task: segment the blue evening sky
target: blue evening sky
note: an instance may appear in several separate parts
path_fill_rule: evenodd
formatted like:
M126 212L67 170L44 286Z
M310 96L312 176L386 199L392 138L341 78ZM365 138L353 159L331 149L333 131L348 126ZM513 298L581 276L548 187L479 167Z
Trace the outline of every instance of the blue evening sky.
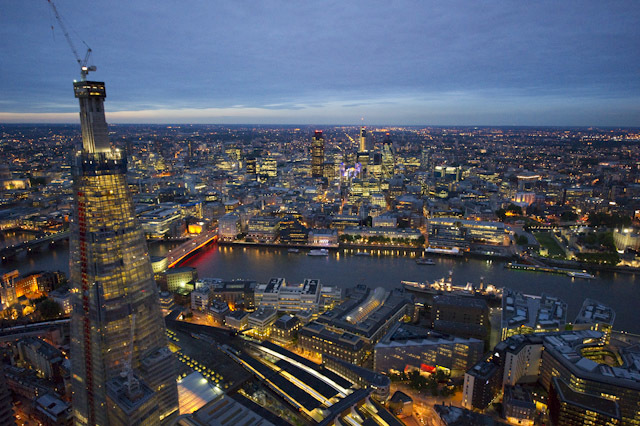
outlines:
M640 126L640 0L619 1L424 1L202 0L56 0L56 4L82 56L82 38L93 48L93 62L99 69L89 77L107 82L107 119L113 123L208 123L357 124L363 117L366 124L624 126ZM80 76L75 61L46 0L0 0L0 122L78 122L71 82Z

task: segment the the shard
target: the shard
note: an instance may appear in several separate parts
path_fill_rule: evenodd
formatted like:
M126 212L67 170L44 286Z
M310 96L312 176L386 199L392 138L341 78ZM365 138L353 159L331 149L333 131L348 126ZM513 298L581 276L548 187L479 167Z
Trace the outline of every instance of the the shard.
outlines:
M70 245L70 268L73 296L73 310L71 322L71 374L75 425L119 425L145 417L145 424L170 424L178 415L178 403L174 359L167 346L164 323L159 306L157 286L154 280L144 234L135 216L134 206L126 182L126 158L110 147L103 105L106 95L104 82L86 81L74 82L75 97L79 99L83 146L74 156L74 192L75 204ZM128 391L119 396L118 388ZM139 402L144 395L144 403Z

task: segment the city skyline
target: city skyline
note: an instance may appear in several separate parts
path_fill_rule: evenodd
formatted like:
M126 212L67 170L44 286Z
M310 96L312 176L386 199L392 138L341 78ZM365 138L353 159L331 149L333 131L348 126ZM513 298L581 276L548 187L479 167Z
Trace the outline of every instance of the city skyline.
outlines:
M636 25L640 9L632 1L603 5L596 2L555 4L547 1L530 5L457 3L445 5L378 4L362 3L317 5L273 3L256 8L241 4L198 4L191 8L176 8L167 4L97 5L89 11L70 2L57 4L78 50L83 50L82 38L93 48L93 63L99 67L95 79L110 81L107 120L111 123L278 124L314 124L483 125L566 126L636 126L640 117L638 60L632 53L639 36ZM46 2L33 7L9 6L4 17L2 33L5 42L0 51L7 60L0 89L0 122L77 122L76 106L65 95L70 80L78 77L76 62Z

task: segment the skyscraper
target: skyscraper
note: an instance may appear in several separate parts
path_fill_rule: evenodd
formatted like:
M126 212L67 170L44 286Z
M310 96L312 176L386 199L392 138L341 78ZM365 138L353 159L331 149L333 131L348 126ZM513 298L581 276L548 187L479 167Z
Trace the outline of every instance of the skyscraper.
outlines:
M368 149L367 148L367 133L366 129L363 125L360 130L359 151L357 154L357 161L361 167L361 177L368 177L368 167L371 161Z
M367 132L365 126L362 126L360 130L359 151L359 152L363 152L367 151L367 142L366 144L367 136Z
M73 311L71 321L71 372L75 425L103 425L116 424L112 404L107 397L108 385L128 370L129 364L141 382L149 388L158 418L153 424L168 424L176 418L178 407L174 360L167 346L157 289L154 279L143 231L136 219L134 208L125 178L126 160L119 151L110 149L103 104L106 95L104 82L82 81L74 83L75 95L79 100L83 142L82 150L76 154L73 168L75 205L70 237L70 274L73 296Z
M387 133L383 142L382 154L383 176L385 178L389 178L393 177L395 164L393 143L390 138L390 134Z
M324 153L324 141L323 134L321 130L316 130L312 140L311 152L312 158L312 177L323 177Z

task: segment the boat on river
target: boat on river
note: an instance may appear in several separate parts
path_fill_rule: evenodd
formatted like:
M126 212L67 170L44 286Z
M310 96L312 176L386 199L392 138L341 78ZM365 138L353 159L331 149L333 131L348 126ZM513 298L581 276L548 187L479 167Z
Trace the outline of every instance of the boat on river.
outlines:
M435 265L435 263L433 259L429 258L420 258L416 260L416 263L419 265Z
M566 273L568 276L574 278L591 279L595 279L595 276L584 271L571 271Z
M309 256L327 256L329 255L329 251L326 249L312 249L314 250L310 250L307 254Z
M442 278L431 283L427 282L421 283L417 282L405 281L401 282L404 289L419 296L425 296L448 295L472 297L479 297L485 299L489 305L496 305L502 302L502 289L494 286L490 284L485 286L482 277L480 279L480 284L477 286L469 282L464 286L452 284L452 272L450 272L448 278Z

